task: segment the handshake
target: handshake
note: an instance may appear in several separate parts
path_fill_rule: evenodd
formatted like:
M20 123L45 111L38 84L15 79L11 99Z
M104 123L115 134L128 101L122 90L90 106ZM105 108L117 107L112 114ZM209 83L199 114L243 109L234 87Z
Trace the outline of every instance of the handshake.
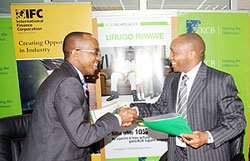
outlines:
M128 108L124 108L118 112L118 114L121 118L122 122L121 126L123 127L127 127L131 125L135 120L136 122L137 117L138 119L137 111L136 109Z

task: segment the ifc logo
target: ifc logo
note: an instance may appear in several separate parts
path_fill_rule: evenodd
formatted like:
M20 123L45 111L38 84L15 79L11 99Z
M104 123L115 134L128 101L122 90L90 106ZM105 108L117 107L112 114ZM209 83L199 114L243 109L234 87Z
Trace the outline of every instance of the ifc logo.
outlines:
M20 9L22 10L17 9L15 10L16 14L16 18L19 19L27 19L35 17L35 16L39 18L43 18L43 16L41 14L43 10L41 9Z
M20 10L20 12L17 8L15 11L16 11L16 17L17 19L21 18L25 18L25 9Z

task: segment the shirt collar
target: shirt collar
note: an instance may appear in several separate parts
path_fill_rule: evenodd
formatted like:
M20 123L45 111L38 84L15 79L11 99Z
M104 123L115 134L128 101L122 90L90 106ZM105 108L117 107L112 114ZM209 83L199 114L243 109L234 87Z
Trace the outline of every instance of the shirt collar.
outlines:
M200 67L202 62L199 63L187 73L183 73L182 71L181 76L182 77L184 75L188 75L186 76L190 79L194 79L196 76Z
M78 75L79 76L81 81L83 82L85 80L81 72L74 66L73 66L76 71L77 71Z

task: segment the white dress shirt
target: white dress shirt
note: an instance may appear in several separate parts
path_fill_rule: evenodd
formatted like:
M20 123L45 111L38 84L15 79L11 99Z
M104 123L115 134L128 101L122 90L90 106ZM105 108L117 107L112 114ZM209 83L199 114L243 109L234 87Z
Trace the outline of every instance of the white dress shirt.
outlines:
M201 62L198 64L187 73L183 73L182 71L180 78L183 78L182 77L183 75L187 75L188 79L189 78L186 83L187 85L187 98L189 98L190 91L193 84L195 78L197 74L202 62ZM182 147L187 147L187 145L182 141L181 141L180 137L176 137L176 145ZM210 132L209 131L205 131L208 133L209 137L208 143L212 143L213 142L213 138ZM178 95L181 82L181 79L179 80L177 95L177 101L179 98ZM177 106L177 102L176 100L176 111L177 113L178 104Z

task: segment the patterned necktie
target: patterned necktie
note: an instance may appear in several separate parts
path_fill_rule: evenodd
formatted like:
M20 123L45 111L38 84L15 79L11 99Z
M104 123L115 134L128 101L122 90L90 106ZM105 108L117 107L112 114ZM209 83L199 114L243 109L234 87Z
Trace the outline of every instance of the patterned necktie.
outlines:
M82 82L84 93L87 98L88 98L88 87L87 83L83 78Z
M188 100L187 95L187 85L186 83L189 78L188 79L187 75L183 75L179 91L179 96L178 100L177 113L181 114L182 116L183 114L184 119L186 119L187 113L187 98Z

